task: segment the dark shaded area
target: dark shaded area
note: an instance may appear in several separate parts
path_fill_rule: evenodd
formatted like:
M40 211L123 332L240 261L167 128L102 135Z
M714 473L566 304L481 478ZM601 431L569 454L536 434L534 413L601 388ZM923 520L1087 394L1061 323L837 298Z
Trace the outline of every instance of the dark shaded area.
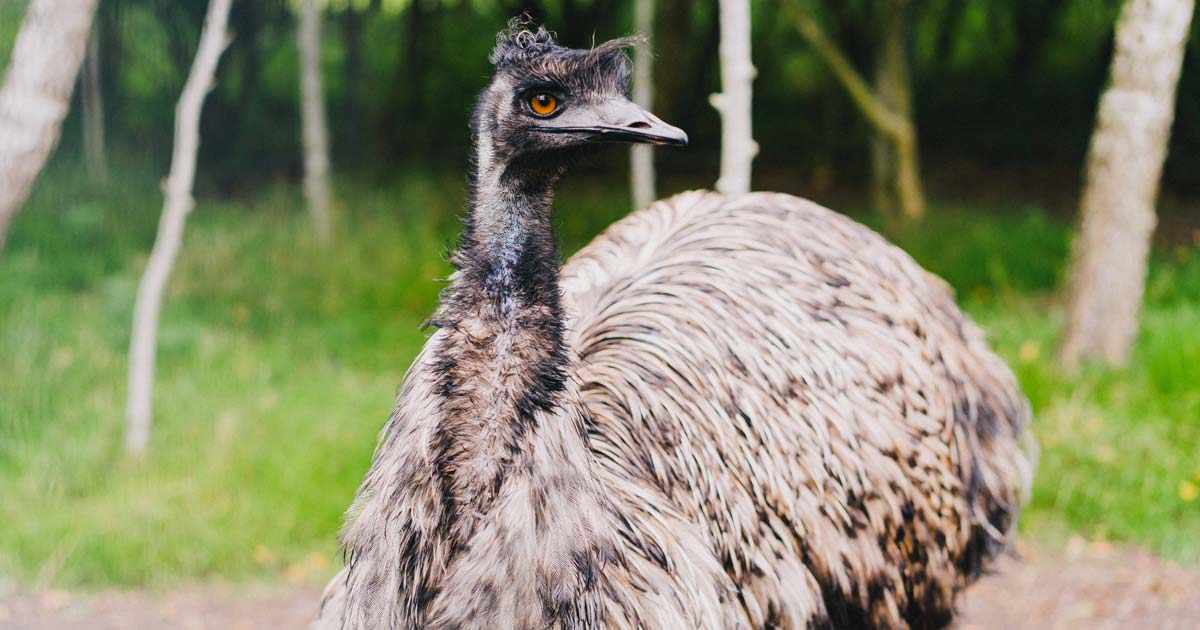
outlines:
M1109 60L1117 0L928 0L912 4L910 41L916 112L927 179L935 194L975 193L979 187L1009 187L1033 201L1054 207L1074 192ZM479 2L344 0L329 3L323 26L326 89L336 169L381 175L410 168L463 170L469 137L467 116L489 70L486 56L507 19L524 11L556 31L565 44L581 47L631 31L631 3L612 0L563 0ZM864 189L869 131L838 85L810 52L774 0L754 2L755 124L762 151L756 163L756 187L816 196ZM235 36L204 114L200 191L230 193L256 186L266 178L298 178L301 169L295 15L285 0L238 2L230 19ZM164 163L169 154L173 107L199 33L206 0L107 0L99 10L103 87L112 150ZM696 186L715 180L719 155L719 120L707 100L718 85L716 0L659 0L654 47L659 64L655 87L658 112L690 133L692 148L659 160L660 171ZM1179 91L1177 119L1164 184L1167 194L1200 194L1200 31L1194 25ZM864 76L870 76L884 0L812 1L808 4ZM61 155L78 156L77 118L68 126ZM624 155L615 151L595 167L615 171L624 167Z

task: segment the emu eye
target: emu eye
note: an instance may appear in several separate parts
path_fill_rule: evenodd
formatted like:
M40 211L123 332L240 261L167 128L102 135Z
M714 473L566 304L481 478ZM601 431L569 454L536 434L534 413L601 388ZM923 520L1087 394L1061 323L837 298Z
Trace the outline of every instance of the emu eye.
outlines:
M558 108L558 101L554 96L543 93L538 93L530 98L529 103L531 110L536 114L540 116L547 116L553 114Z

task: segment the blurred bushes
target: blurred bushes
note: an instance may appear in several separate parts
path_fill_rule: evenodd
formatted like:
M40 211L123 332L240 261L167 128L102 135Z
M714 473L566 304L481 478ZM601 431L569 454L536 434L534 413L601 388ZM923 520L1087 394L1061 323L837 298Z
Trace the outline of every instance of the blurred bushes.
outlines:
M961 0L933 0L913 4L911 38L914 92L923 153L932 173L947 164L970 162L982 170L1030 168L1075 173L1082 160L1109 59L1117 0L1002 0L984 3ZM525 8L575 47L630 31L630 3L617 0L547 0L531 3L484 0L330 1L324 14L324 68L336 167L344 171L396 172L413 166L462 168L470 138L466 118L489 70L486 56L505 21ZM297 177L300 170L297 61L293 5L283 0L258 0L235 5L230 27L236 32L204 114L200 190L242 191L277 176ZM836 174L835 185L857 189L866 165L868 130L843 93L780 14L774 0L754 0L755 122L762 153L755 165L761 181L787 182L789 192L814 193L808 174L820 169ZM169 155L172 113L200 28L205 0L105 0L98 16L105 104L112 150L163 165ZM658 114L690 131L693 147L659 163L667 175L703 174L711 181L719 155L719 121L706 99L717 89L715 1L661 0L654 46L662 67L655 85ZM1167 190L1194 195L1200 188L1200 72L1188 71L1200 62L1200 27L1194 26L1179 92L1177 117L1165 182ZM824 24L866 76L870 76L882 2L857 0L852 2L812 2ZM0 62L8 52L24 2L13 0L0 7ZM77 155L79 117L73 114L64 134L64 155ZM616 169L622 154L612 153L601 164Z
M318 581L331 568L312 560L333 557L339 520L363 474L403 373L426 337L420 325L431 312L448 268L441 255L456 231L464 188L458 176L413 172L377 179L364 176L337 181L342 217L336 248L324 254L315 247L297 189L280 180L264 182L259 192L221 201L199 200L172 280L161 323L155 425L149 459L133 464L119 456L129 319L137 277L152 238L160 200L151 176L130 165L104 195L89 191L70 170L48 172L17 225L0 265L0 436L0 574L60 584L147 584L210 576L307 576ZM1180 560L1200 560L1200 504L1177 495L1181 483L1195 483L1200 407L1200 305L1200 259L1186 249L1155 253L1141 335L1132 365L1126 372L1090 371L1078 380L1065 377L1051 361L1057 317L1052 298L1067 251L1068 225L1036 208L937 206L921 228L885 230L923 264L947 279L1014 368L1034 405L1043 455L1026 531L1050 539L1064 531L1137 542ZM568 178L557 205L557 218L568 254L627 211L625 191L581 177Z

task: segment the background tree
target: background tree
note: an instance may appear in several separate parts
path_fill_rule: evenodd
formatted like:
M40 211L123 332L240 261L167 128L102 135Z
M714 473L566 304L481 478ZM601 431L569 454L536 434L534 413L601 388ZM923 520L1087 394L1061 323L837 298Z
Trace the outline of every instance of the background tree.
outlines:
M192 195L199 144L201 110L206 96L211 87L222 52L228 44L227 24L231 0L211 0L193 66L178 102L175 130L176 141L169 174L165 182L165 199L156 241L140 281L134 310L129 357L129 370L126 414L128 423L125 444L127 453L139 457L148 446L152 412L152 398L157 331L164 289L181 245L186 219L195 204Z
M752 136L752 89L755 72L751 55L751 20L749 0L719 0L720 42L719 48L722 92L712 96L710 100L721 116L722 128L720 176L716 184L717 190L728 195L748 193L751 186L751 164L759 149Z
M82 133L86 170L93 183L104 187L108 179L108 171L105 141L104 115L100 52L100 29L94 27L90 36L87 51L80 76L80 98L82 113Z
M919 172L917 142L912 112L911 76L908 50L910 1L906 0L884 0L880 39L876 44L875 65L873 75L874 90L882 104L901 118L907 119L914 130L912 137L912 155L901 156L898 142L875 126L871 137L871 182L870 195L872 206L890 216L898 214L908 218L919 218L923 213L924 200ZM918 198L915 202L917 209L906 206L900 193L913 188ZM902 177L915 179L915 183L902 181Z
M425 338L417 329L435 305L444 244L458 232L470 136L467 115L491 69L486 58L505 22L525 9L574 47L630 33L636 0L319 0L324 30L322 79L329 132L337 248L318 250L303 193L304 164L298 24L302 0L231 1L228 27L237 37L223 53L217 82L204 101L194 193L204 208L187 216L186 241L171 271L157 336L151 457L133 467L112 461L124 436L130 310L162 217L163 183L174 147L175 110L196 53L209 0L102 0L95 16L110 186L98 188L86 176L84 80L54 148L10 232L0 263L0 504L0 563L23 578L97 585L280 570L243 552L262 544L284 565L330 549L348 489L360 481L387 397ZM1040 520L1143 545L1189 563L1200 557L1200 479L1195 472L1200 336L1200 19L1192 19L1161 183L1135 354L1124 371L1054 369L1085 161L1111 64L1121 0L908 0L904 43L925 194L938 209L914 227L879 216L870 198L872 127L777 0L751 0L755 188L804 196L874 226L949 284L1029 388L1045 449L1033 502ZM719 0L655 0L654 112L690 134L687 150L656 150L657 195L713 185L721 160L722 119L707 97L721 90ZM630 211L628 153L613 148L579 166L589 172L564 182L557 221L566 254ZM880 93L889 0L799 0L873 92ZM0 0L0 74L8 65L29 0ZM303 450L279 435L306 436ZM422 38L406 39L415 20Z
M1086 358L1099 358L1115 366L1126 363L1136 336L1151 239L1156 223L1155 202L1174 115L1174 103L1194 4L1193 0L1126 0L1117 24L1110 84L1101 97L1086 168L1086 178L1081 205L1081 230L1076 242L1068 289L1068 301L1060 357L1069 368Z
M79 68L84 56L98 0L31 0L20 28L0 93L0 251L4 248L10 222L28 196L35 180L58 140L62 121L67 113Z
M315 0L303 0L298 38L300 56L303 141L304 149L304 185L305 197L310 210L318 242L327 246L331 240L332 223L329 180L329 156L328 137L321 74L320 51L320 19Z
M654 0L635 0L634 13L634 31L648 38L648 42L638 47L635 53L633 87L633 99L637 104L650 111L653 107L653 52L651 48L653 40L655 4ZM653 148L649 145L634 145L630 150L630 166L631 186L634 208L643 208L656 199Z
M911 94L906 47L906 15L908 0L887 0L883 40L879 45L874 90L865 80L846 55L826 33L809 9L796 0L786 0L787 11L797 30L849 95L853 103L877 135L872 152L875 175L873 179L876 202L885 209L895 205L903 218L914 221L923 218L926 206L918 161L917 134L911 111Z

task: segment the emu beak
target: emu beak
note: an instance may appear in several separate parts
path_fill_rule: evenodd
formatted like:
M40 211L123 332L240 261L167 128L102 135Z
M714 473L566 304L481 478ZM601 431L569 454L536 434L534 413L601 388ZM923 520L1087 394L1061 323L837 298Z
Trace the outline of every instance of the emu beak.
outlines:
M612 98L596 104L571 107L555 118L549 119L531 129L535 131L550 133L579 134L590 142L618 142L684 146L688 144L688 136L684 131L667 123L648 111L628 100L621 98Z

